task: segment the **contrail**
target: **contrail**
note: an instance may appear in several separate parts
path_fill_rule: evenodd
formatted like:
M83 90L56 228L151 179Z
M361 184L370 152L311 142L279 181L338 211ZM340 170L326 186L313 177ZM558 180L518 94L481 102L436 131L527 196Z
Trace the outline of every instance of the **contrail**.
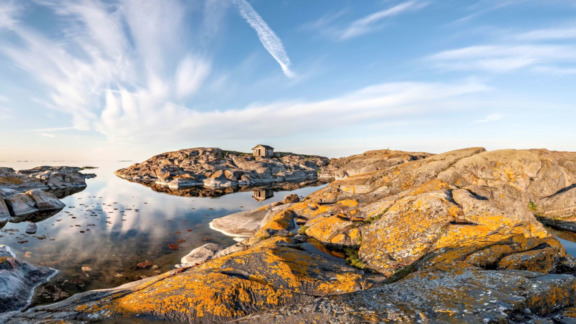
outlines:
M260 40L263 46L278 63L287 77L294 78L295 74L290 69L290 60L285 50L281 41L273 31L246 0L234 0L233 2L238 8L242 16L257 33Z

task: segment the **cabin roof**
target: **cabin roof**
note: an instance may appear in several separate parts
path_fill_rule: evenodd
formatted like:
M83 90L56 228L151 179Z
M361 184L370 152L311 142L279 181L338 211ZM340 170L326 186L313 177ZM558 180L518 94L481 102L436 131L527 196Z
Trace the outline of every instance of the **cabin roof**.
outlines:
M256 146L252 148L252 150L255 149L259 147L264 147L264 148L273 150L274 148L270 146L261 144L260 144L256 145Z

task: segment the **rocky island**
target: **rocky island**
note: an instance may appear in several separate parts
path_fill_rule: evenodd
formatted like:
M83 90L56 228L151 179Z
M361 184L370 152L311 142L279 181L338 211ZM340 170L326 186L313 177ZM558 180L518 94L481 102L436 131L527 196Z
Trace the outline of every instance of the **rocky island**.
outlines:
M573 224L576 186L576 153L541 150L513 150L487 151L482 148L469 148L436 155L412 155L404 152L384 152L378 167L368 167L375 161L367 162L364 174L345 170L349 162L328 168L344 176L300 201L292 197L253 212L252 217L260 224L243 229L244 241L222 250L212 245L197 249L185 259L179 269L112 289L86 292L52 305L35 307L26 311L0 318L9 323L46 320L83 321L115 319L134 320L163 320L198 323L235 321L241 323L283 323L450 322L519 323L523 322L568 323L576 320L576 262L539 220L566 228ZM361 159L354 162L356 171L364 169Z
M196 187L214 188L247 187L314 180L318 178L318 169L328 164L328 159L323 157L299 155L290 153L274 153L274 156L264 157L254 156L253 154L224 150L217 148L191 148L157 155L143 162L116 171L116 175L124 179L158 187L167 187L171 189L180 189Z

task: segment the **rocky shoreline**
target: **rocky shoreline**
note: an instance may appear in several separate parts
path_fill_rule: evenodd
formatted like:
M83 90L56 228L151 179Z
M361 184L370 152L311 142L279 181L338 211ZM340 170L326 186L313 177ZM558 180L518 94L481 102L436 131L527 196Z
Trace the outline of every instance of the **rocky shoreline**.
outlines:
M36 307L0 320L9 323L32 321L152 320L203 323L207 322L278 323L455 322L566 323L576 321L576 260L568 255L561 244L538 220L551 221L567 228L573 224L576 188L576 153L541 150L511 150L487 151L482 148L469 148L436 155L417 154L392 151L367 154L363 163L361 155L323 166L336 180L300 201L292 197L256 210L227 216L213 221L214 227L246 239L223 250L217 246L202 246L184 258L180 269L111 289L86 292L52 305Z
M248 187L267 185L282 183L310 181L318 178L317 170L321 167L327 165L328 159L323 157L298 155L290 153L276 153L275 158L255 157L247 153L222 150L218 148L193 148L159 154L143 162L115 171L116 175L124 179L145 184L151 184L176 190L196 187L215 188Z
M58 199L72 193L80 191L86 187L85 179L93 177L93 175L80 173L83 168L69 167L51 167L44 166L31 169L16 171L11 168L0 168L0 229L9 222L14 223L29 222L26 232L33 235L36 231L36 223L52 216L64 208L65 204ZM57 270L47 267L37 267L17 258L8 246L0 245L0 312L18 311L26 307L30 302L35 288L44 283L57 274Z

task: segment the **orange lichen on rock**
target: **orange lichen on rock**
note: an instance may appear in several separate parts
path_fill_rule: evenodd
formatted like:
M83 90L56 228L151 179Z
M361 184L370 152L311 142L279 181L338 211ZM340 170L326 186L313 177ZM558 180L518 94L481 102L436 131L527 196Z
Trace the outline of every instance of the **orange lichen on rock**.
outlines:
M306 231L306 235L314 238L321 242L329 243L334 236L341 233L342 230L354 224L351 221L345 220L337 215L336 216L326 217L319 217L308 222L306 224L308 227Z

